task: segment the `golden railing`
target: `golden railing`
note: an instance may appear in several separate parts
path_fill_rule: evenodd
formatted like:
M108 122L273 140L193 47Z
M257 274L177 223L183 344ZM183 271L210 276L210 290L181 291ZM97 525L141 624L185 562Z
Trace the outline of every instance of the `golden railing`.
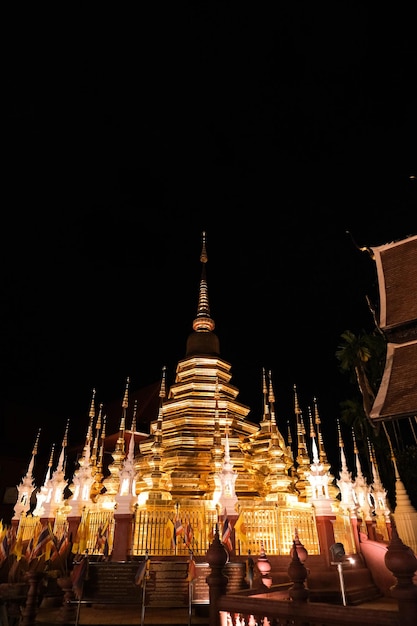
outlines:
M161 505L142 508L137 507L134 516L132 550L132 555L136 556L148 553L153 555L168 556L189 556L191 550L194 555L205 555L213 538L215 526L217 519L217 510L209 509L202 505L177 508L174 504L167 502L167 506Z
M95 511L90 509L83 512L78 530L83 532L83 524L86 535L85 549L88 550L89 555L106 555L111 554L113 546L114 534L114 514L113 510L105 511Z
M286 555L290 553L296 532L309 554L316 554L320 553L314 510L310 509L284 508L271 504L270 508L263 507L261 511L255 508L240 510L244 526L244 532L236 533L235 542L236 555L247 555L249 551L253 554L258 554L262 544L266 553L270 555Z
M36 536L40 528L40 518L29 513L30 514L25 515L21 515L19 522L17 533L17 537L21 542L29 541Z
M339 516L333 523L333 531L334 535L335 543L342 543L344 547L346 554L356 554L356 549L351 522L348 514L343 516Z

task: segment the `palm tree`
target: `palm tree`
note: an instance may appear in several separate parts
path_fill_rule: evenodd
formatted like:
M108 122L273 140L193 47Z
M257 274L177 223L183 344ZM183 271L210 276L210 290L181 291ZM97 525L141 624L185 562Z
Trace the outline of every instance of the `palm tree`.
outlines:
M372 428L378 434L379 430L379 426L372 421L369 417L382 376L385 361L386 347L386 339L381 335L369 334L363 333L357 336L352 332L347 330L342 333L341 338L345 342L338 346L336 353L340 368L342 372L348 372L351 376L351 382L356 382L358 386L362 399L363 412L362 414L364 418Z
M341 372L348 375L356 390L355 395L341 403L341 419L354 430L358 446L363 446L362 451L367 458L366 447L368 439L373 443L379 459L381 476L386 487L391 494L391 500L395 498L392 474L392 465L390 449L386 428L381 429L379 422L375 423L369 416L381 381L385 365L386 353L386 339L382 333L368 334L364 332L357 336L352 332L346 329L341 336L342 342L338 347L336 354ZM394 420L387 425L391 430L390 436L395 443L394 447L398 467L413 503L417 502L416 458L417 452L415 428L410 419L410 433L406 428L406 420Z

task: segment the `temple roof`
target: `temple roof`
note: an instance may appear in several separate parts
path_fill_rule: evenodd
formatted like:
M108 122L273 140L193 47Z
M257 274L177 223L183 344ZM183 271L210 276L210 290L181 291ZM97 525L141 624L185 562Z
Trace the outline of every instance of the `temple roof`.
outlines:
M417 333L417 235L399 241L372 248L377 268L380 301L379 324L382 330L386 332L392 331L399 326L404 327L413 324L415 333Z
M385 368L383 378L376 398L370 414L371 419L383 420L417 416L417 340L404 344L388 344Z
M388 340L385 366L382 380L369 417L378 421L417 416L417 235L372 249L377 268L380 300L379 325Z

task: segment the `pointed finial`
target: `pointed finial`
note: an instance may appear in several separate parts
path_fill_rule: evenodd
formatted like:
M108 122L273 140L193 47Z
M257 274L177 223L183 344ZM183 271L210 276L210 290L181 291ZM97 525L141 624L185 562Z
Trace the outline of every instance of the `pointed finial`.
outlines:
M354 448L354 454L357 455L359 453L356 441L354 429L352 427L352 437Z
M93 388L92 393L92 398L90 407L89 416L90 418L94 418L95 414L95 400L96 390L97 389Z
M159 395L160 398L166 398L166 366L163 366L162 371L161 383Z
M67 421L63 439L62 444L62 448L66 448L68 443L68 436L69 426L70 420L68 419Z
M206 249L206 245L205 232L203 232L203 238L202 251L200 256L200 260L203 264L202 275L200 282L199 297L198 304L197 315L193 322L193 330L196 331L210 332L214 330L215 326L215 322L211 317L210 311L207 282L206 278L205 265L208 259Z
M297 415L301 413L301 411L299 405L298 397L297 392L297 388L295 384L293 385L294 395L294 411Z
M134 402L134 407L132 420L131 429L131 430L133 434L136 430L137 409L138 403L137 398Z
M269 397L268 395L269 403L271 404L275 403L275 399L272 382L272 373L270 369L269 371Z
M208 260L206 248L206 233L207 232L203 231L202 236L202 249L200 257L200 261L205 264Z
M49 457L48 467L51 468L53 464L54 448L55 450L55 443L53 443L51 448L50 459Z
M38 451L39 438L40 436L41 428L39 428L38 431L35 441L34 446L32 450L32 456L36 455Z
M128 407L128 394L130 379L131 378L127 377L126 382L126 384L124 396L122 403L122 408L127 409Z
M266 372L264 366L262 369L262 390L263 394L267 399L268 390L266 380Z
M312 413L310 405L308 408L309 417L310 429L310 436L312 439L316 437L316 435L313 424Z
M288 445L291 446L292 442L292 435L289 420L287 420L287 435Z
M341 421L337 420L337 426L339 441L339 447L342 448L344 447L344 443L342 438L340 426L340 422Z

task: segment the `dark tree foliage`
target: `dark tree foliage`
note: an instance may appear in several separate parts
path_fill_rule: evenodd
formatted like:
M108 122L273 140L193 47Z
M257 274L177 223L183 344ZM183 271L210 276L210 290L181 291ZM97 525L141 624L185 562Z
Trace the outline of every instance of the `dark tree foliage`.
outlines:
M373 480L369 455L369 444L374 447L377 466L383 486L387 490L388 498L391 508L395 508L395 475L392 454L394 455L398 471L413 505L417 509L417 451L416 438L417 426L406 419L385 423L382 428L380 423L373 423L369 418L369 412L377 394L384 370L386 353L386 338L379 332L368 334L364 331L357 335L347 329L341 336L342 341L336 352L340 370L349 380L352 385L352 397L341 402L341 420L353 430L361 461L365 465L361 468L369 483Z

